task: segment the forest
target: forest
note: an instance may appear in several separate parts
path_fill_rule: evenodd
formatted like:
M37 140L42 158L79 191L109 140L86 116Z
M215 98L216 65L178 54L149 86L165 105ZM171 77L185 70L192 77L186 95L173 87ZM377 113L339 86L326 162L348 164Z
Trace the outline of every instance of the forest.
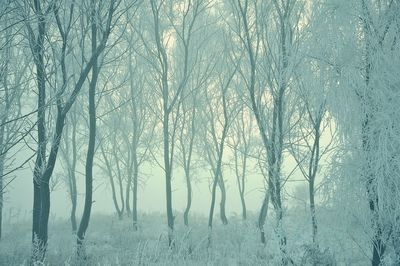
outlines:
M373 265L400 265L400 0L55 0L0 0L0 265Z

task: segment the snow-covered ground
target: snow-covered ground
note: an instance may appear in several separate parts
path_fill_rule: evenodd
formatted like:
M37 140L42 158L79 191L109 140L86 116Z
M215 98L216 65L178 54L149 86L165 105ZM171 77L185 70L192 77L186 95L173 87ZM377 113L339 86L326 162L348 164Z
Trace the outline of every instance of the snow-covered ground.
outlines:
M176 213L175 247L168 248L166 224L166 218L161 213L140 214L140 226L137 232L133 231L130 218L126 216L121 222L117 217L111 216L93 215L87 236L86 249L88 257L83 265L279 265L281 260L277 238L273 229L274 219L271 210L266 223L267 245L260 245L258 231L256 227L256 215L251 214L246 222L242 221L240 217L229 217L229 224L225 226L221 224L218 213L215 217L211 246L208 245L208 232L206 216L190 216L191 226L184 227L181 213ZM361 227L357 222L338 216L337 212L324 209L319 211L319 232L320 252L317 256L322 265L368 265L369 245L367 239L362 239L363 234ZM29 265L31 228L30 220L26 217L15 215L11 218L6 215L3 238L0 242L0 265ZM294 210L286 210L285 227L287 235L288 253L295 265L310 265L310 248L311 239L310 226L306 210L298 208ZM47 265L75 265L75 239L68 220L52 218L49 224L49 243L46 261Z

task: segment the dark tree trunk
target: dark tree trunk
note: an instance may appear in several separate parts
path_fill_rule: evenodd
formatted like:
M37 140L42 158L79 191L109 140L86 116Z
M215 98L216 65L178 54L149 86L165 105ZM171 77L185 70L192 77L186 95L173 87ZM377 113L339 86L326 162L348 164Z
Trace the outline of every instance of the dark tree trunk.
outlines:
M88 227L91 213L92 203L93 179L93 163L95 152L96 126L96 109L95 100L97 80L99 75L98 60L96 56L92 68L92 78L89 84L89 95L88 99L89 103L89 140L86 160L85 175L85 200L83 213L77 234L77 255L78 259L86 259L86 254L84 244L85 235ZM97 47L97 23L95 18L96 16L95 1L91 0L91 32L92 56L95 52Z
M39 255L39 260L43 263L47 247L48 233L48 225L50 210L50 192L49 185L52 174L55 166L61 138L64 126L65 116L61 109L58 110L55 132L53 138L52 146L46 168L40 179L40 192L41 208L39 220L39 227L38 242L40 250Z
M44 50L45 24L45 19L42 13L40 4L38 1L34 1L36 14L38 15L38 35L36 39L31 39L33 46L32 52L36 68L36 77L38 88L38 110L37 114L38 150L35 163L33 182L33 196L32 229L32 255L31 262L33 263L39 261L40 257L40 245L39 240L40 220L42 203L41 205L41 195L40 188L41 178L46 162L46 141L45 118L45 101L46 97L45 84Z

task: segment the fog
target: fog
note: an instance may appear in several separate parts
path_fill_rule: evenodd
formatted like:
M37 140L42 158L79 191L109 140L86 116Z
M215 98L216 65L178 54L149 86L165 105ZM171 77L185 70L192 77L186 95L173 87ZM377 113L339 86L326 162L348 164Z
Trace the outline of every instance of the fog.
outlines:
M366 265L400 265L400 48L400 1L386 0L105 0L0 0L0 265Z

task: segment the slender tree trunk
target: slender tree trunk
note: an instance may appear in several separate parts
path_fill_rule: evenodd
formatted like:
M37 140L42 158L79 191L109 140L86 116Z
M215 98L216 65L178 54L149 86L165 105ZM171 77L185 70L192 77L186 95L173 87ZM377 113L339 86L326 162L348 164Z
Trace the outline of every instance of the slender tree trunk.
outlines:
M310 180L309 185L309 191L310 207L312 226L312 234L313 244L316 245L317 245L317 223L315 205L314 180Z
M118 175L118 181L120 194L121 206L121 213L120 211L119 219L122 220L123 218L125 207L125 202L123 190L123 184L121 176Z
M190 173L188 168L185 172L186 181L187 189L187 198L186 207L184 213L184 222L185 226L188 226L189 224L189 212L191 207L192 199L192 187L190 177Z
M133 227L136 232L138 228L137 206L137 200L138 194L137 196L138 190L138 164L137 159L136 152L135 150L134 161L134 172L132 188L132 195L133 199L132 206L132 217Z
M115 209L119 218L122 215L119 206L116 194L115 185L113 177L113 174L110 163L109 161L102 145L100 145L100 149L107 169L108 174L112 192L112 197Z
M164 82L163 89L164 87L163 94L164 108L163 119L163 131L164 153L165 180L166 188L166 207L167 213L168 235L168 241L170 248L173 244L174 219L173 213L172 204L172 185L171 183L172 173L170 157L169 124L169 120L168 101L168 86L166 81L167 77L163 74L163 84Z
M245 199L243 191L242 193L240 193L241 202L242 208L242 219L245 220L247 219L247 211Z
M245 220L247 219L247 211L245 199L245 183L246 167L247 161L246 154L242 155L243 157L244 155L241 175L239 170L238 153L238 143L237 145L236 143L234 152L235 164L235 171L238 187L239 194L241 202L242 210L242 219ZM245 153L247 153L247 146L245 149Z
M77 193L76 176L75 172L76 168L77 156L76 130L77 125L76 112L75 110L72 115L73 119L72 120L72 145L71 143L72 149L72 159L69 176L70 190L70 197L72 206L70 215L70 219L73 233L76 233L77 229L76 213L77 203Z
M128 178L126 187L125 198L126 213L129 218L131 214L130 199L130 192L132 188L132 177L133 173L129 172L131 173L128 173Z
M88 227L91 213L92 203L93 179L93 163L95 152L96 126L96 111L95 100L97 80L99 74L98 61L97 56L92 67L92 78L89 84L89 94L88 98L89 104L89 140L86 160L85 175L85 200L83 213L77 234L77 257L80 259L86 259L86 254L84 244L85 235ZM96 14L95 1L91 0L91 34L92 54L96 51L97 41L97 23L95 19Z
M123 183L122 179L120 166L119 163L119 159L118 155L116 151L117 147L116 137L114 134L114 146L112 147L113 155L115 162L115 163L117 170L117 175L119 190L121 206L120 211L118 214L119 221L123 219L123 217L125 207L125 203L124 194Z
M212 194L211 203L208 222L209 232L208 240L209 246L211 243L211 236L213 224L213 216L215 207L216 195L216 188L219 182L219 179L222 175L222 159L224 148L224 144L228 128L228 125L226 120L224 121L226 121L222 134L221 141L219 147L219 151L217 164L214 173L214 177L212 189ZM225 120L226 119L227 119L226 111L224 111ZM225 101L225 97L224 100L224 108L226 108Z
M211 200L211 204L209 213L208 226L210 231L212 230L213 224L213 216L215 207L216 195L216 186L217 188L219 174L218 173L218 166L216 170L214 173L214 177L212 189L211 193L212 195ZM209 238L211 237L210 235ZM209 240L210 242L210 239Z
M71 200L72 206L70 216L70 218L72 229L73 232L76 233L77 229L76 212L77 204L77 194L76 177L74 172L73 172L70 177L71 179Z
M220 217L223 224L226 225L228 224L228 220L227 220L225 207L226 205L226 193L225 184L221 173L219 180L218 178L218 183L221 193L220 210Z

